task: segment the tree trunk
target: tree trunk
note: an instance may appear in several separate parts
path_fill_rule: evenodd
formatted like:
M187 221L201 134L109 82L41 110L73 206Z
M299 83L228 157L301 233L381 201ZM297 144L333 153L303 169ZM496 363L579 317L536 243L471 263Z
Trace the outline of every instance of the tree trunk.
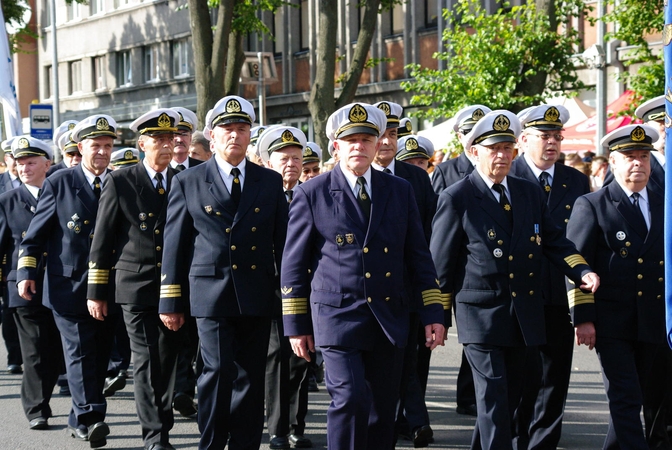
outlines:
M221 0L218 8L217 23L213 34L208 2L200 0L188 0L195 69L195 80L197 99L197 115L201 129L204 124L206 115L208 110L213 107L216 102L224 96L224 72L231 28L235 0Z
M245 55L243 49L243 35L233 31L229 36L229 41L227 62L224 89L226 95L238 95L240 83L240 75L242 67L245 61Z
M334 96L336 55L336 39L338 24L338 2L331 0L320 0L318 10L319 32L317 38L317 61L321 62L316 66L315 78L311 90L308 107L312 117L314 129L314 138L316 142L323 150L323 154L327 156L328 141L326 134L326 124L329 117L335 110Z
M353 55L352 61L350 61L349 68L343 84L343 89L336 102L336 109L353 102L359 85L361 75L364 69L375 31L376 27L377 17L379 13L380 0L369 0L365 2L365 6L362 23L358 34L356 46Z

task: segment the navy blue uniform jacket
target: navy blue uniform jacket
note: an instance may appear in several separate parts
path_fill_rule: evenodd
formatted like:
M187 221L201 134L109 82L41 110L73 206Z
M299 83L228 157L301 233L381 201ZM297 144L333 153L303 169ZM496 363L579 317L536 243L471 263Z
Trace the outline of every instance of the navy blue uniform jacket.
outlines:
M32 300L28 301L19 296L16 284L19 246L36 210L37 201L23 184L19 188L8 191L0 196L0 255L6 255L6 267L8 272L3 274L7 281L9 307L15 307L38 306L42 305L42 290L43 280L42 275L35 280L37 293L33 295ZM43 258L38 258L37 263L37 273L41 274L44 269Z
M370 350L373 345L371 326L381 326L392 345L405 347L409 330L409 300L404 294L404 267L410 269L414 287L419 290L425 306L418 309L423 324L444 323L444 305L437 287L436 274L421 225L413 192L409 183L397 177L373 170L371 174L372 204L371 217L368 224L339 165L333 170L297 186L291 206L288 232L281 275L283 302L283 318L286 336L313 335L317 346L341 346ZM449 318L449 305L445 304Z
M636 211L630 200L616 181L603 188L577 200L567 228L567 237L572 240L601 279L600 286L594 295L584 293L568 283L568 293L571 315L575 325L593 321L598 336L661 344L666 342L664 290L664 244L663 221L664 200L658 189L649 184L647 188L650 206L651 224L650 230L636 231L634 215Z
M548 209L554 223L562 228L564 233L574 204L577 198L590 192L589 180L586 175L571 167L557 163L555 169L551 190L547 202ZM542 261L542 277L545 281L542 285L544 304L568 307L565 285L565 277L562 271L552 265L548 259L544 257ZM541 185L521 154L512 164L511 175L528 180L538 185L541 190Z
M286 234L288 207L282 186L281 176L275 172L248 162L240 202L237 210L219 173L215 157L207 162L179 173L173 179L170 190L164 242L159 313L176 313L190 311L193 317L260 316L272 316L274 303L280 301L274 293L279 288L276 267L279 271Z
M461 153L457 158L453 158L443 162L436 167L432 175L431 183L434 190L439 195L443 190L459 181L471 173L474 169L473 163L468 159L465 153Z
M88 258L98 210L98 201L82 170L83 166L79 165L69 170L59 170L45 180L37 209L20 247L17 277L17 283L23 280L38 280L42 275L35 262L45 253L47 266L43 297L43 304L61 313L88 315L86 302L88 267ZM113 300L113 294L108 297Z
M513 212L513 227L509 222L504 211L479 174L475 170L468 177L440 193L430 247L435 263L442 293L455 298L458 336L460 343L476 343L501 346L541 345L545 343L545 331L542 292L541 264L542 254L568 276L579 281L590 269L571 242L566 239L562 229L553 223L546 206L545 196L536 184L514 177L507 177Z

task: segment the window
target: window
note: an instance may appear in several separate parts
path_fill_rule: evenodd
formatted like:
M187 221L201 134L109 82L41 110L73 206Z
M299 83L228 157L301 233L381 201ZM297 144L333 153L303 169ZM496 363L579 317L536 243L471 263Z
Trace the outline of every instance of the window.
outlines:
M400 4L395 4L393 8L390 12L390 26L391 34L394 35L402 34L405 26L405 22L404 5Z
M107 87L106 85L105 72L105 58L106 57L102 56L92 58L93 68L92 72L93 74L93 85L95 90L103 89Z
M437 7L438 9L438 4L437 0L425 0L425 27L430 28L436 27L438 24L438 14Z
M114 0L114 8L116 9L124 6L129 4L129 0Z
M175 78L189 76L191 72L192 51L191 38L185 38L173 42L172 47L173 69L173 77Z
M74 1L70 3L66 4L67 14L67 21L77 20L81 18L81 15L80 4Z
M308 50L309 46L310 26L308 0L302 0L300 6L300 50L304 51Z
M116 63L117 85L119 87L132 85L132 76L131 51L122 51L117 53L117 65Z
M159 44L144 47L144 81L147 82L159 81Z
M82 60L77 60L79 61L74 61L69 64L69 94L73 94L82 91Z
M284 46L284 37L283 14L283 8L278 8L274 16L273 31L274 43L274 54L278 55L282 54Z
M46 98L50 98L52 97L52 93L53 73L52 66L46 66L45 69L44 92L44 97Z
M99 14L103 12L104 4L104 0L89 0L90 2L90 14L92 15Z

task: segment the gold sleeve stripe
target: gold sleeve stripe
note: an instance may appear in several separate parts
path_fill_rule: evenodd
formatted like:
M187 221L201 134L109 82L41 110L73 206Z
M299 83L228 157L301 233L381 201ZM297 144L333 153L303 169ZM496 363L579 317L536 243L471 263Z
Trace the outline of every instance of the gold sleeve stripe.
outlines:
M452 299L453 295L452 293L448 293L446 294L441 294L442 302L444 310L450 310L452 307Z
M425 306L433 304L439 304L443 306L444 302L442 298L441 291L438 289L429 289L422 292L423 303Z
M162 285L160 288L160 298L175 298L182 297L181 290L181 285Z
M568 297L569 307L572 308L578 305L587 304L594 304L595 302L594 298L594 294L590 293L583 293L579 288L568 291Z
M109 275L110 271L107 269L89 269L88 276L88 284L107 284L109 280Z
M7 254L3 255L2 263L3 265L7 264Z
M17 270L25 267L28 268L36 268L36 258L34 257L26 256L20 258L17 265Z
M308 298L286 298L282 300L282 311L283 315L308 314L309 310L308 305Z
M586 265L588 265L585 259L579 254L574 254L564 258L565 262L572 268L576 267L576 266L581 264Z

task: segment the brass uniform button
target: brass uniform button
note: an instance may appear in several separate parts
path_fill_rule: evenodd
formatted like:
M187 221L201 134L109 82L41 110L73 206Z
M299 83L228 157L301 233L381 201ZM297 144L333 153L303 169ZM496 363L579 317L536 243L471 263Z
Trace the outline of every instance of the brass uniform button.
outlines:
M237 270L237 265L235 264L233 264L232 267L233 270Z
M259 208L255 208L254 211L256 213L260 212L260 209Z
M235 245L231 245L231 247L230 247L232 251L235 251L236 250L236 246Z
M504 241L503 243L503 240L498 240L498 245L503 245Z
M569 204L564 207L568 210L572 209L571 208L571 204L570 206Z
M663 297L661 295L656 295L658 296L655 298L660 299Z
M256 249L256 246L252 246L251 249L253 251L257 250Z
M162 264L160 261L158 264L157 262L157 267L161 267L162 265Z
M643 292L641 291L640 291L636 294L640 297L643 296Z
M568 223L569 219L564 219L564 222L567 223Z
M252 232L256 232L257 228L256 227L252 227L251 230Z
M510 273L509 276L510 279L513 279L514 278L514 274L512 273Z
M218 210L215 214L218 216L221 216L221 212L219 211Z
M256 265L252 265L251 268L252 270L256 270Z
M87 225L90 223L89 220L84 220L84 224Z
M48 256L48 254L49 253L45 252L44 251L43 256L47 257L45 256Z
M162 247L161 249L161 246L157 246L156 249L156 251L161 251Z
M156 235L160 234L160 230L158 229L156 229L155 232L155 234L158 234Z
M366 274L365 272L365 276L367 279L372 277L371 276L371 275L368 271Z
M90 239L93 239L94 238L94 234L93 233L89 235ZM158 235L158 231L157 229L157 233Z
M536 238L535 236L531 236L530 239L531 242L533 242L537 239Z
M631 245L632 244L628 241L626 241L625 244L626 247L630 247Z
M664 261L660 261L659 264L659 265L663 266L664 265Z
M530 292L529 290L529 295L534 295L534 291L532 289Z
M509 258L508 256L509 261L512 261L513 259L513 255L509 255Z
M529 276L529 277L533 277L534 275L534 273L530 273Z
M386 297L385 300L385 301L389 301L390 299L390 297Z
M529 259L533 259L534 255L533 254L529 254L528 257Z
M637 277L638 281L639 280L643 279L643 275L642 274L638 274Z
M367 300L370 304L372 300L371 297L368 297Z
M663 282L664 280L662 277L658 279L659 282Z
M511 296L512 294L512 297L516 298L515 297L517 296L516 292L512 292Z
M226 228L225 231L227 234L231 232L231 228Z
M388 253L388 249L386 246L384 249L384 253Z
M640 264L642 264L644 262L642 258L640 258L636 261Z
M368 253L369 250L368 247L364 247L362 251L364 252L362 253Z
M308 269L308 272L309 274L313 272L312 271L311 269Z
M154 214L150 212L148 215L150 217L154 217Z
M385 276L387 277L391 277L391 273L389 272L387 272Z

